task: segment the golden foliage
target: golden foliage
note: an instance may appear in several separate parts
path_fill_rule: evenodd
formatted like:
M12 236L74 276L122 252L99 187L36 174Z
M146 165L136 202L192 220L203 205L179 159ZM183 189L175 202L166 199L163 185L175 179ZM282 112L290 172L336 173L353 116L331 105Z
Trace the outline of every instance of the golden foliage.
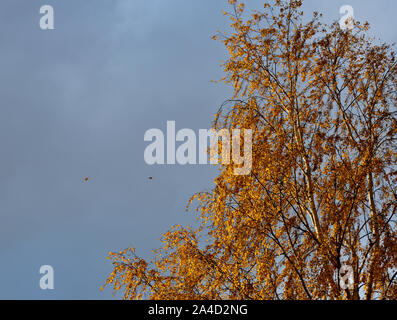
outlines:
M200 227L196 229L176 227L163 235L164 246L155 253L155 258L149 263L136 256L132 249L109 255L115 267L107 281L116 291L122 288L127 299L397 299L396 189L397 77L395 56L389 45L375 43L367 35L368 25L357 24L353 30L342 31L337 23L326 25L321 22L321 15L315 12L310 22L303 22L300 0L277 1L273 5L265 4L263 10L245 19L244 5L230 0L233 10L230 16L234 33L217 35L226 45L230 56L224 65L226 76L223 80L234 86L234 97L216 115L215 128L244 128L253 130L252 173L246 176L233 175L233 164L222 165L212 192L195 194ZM353 267L355 288L343 290L339 283L339 269L344 262Z

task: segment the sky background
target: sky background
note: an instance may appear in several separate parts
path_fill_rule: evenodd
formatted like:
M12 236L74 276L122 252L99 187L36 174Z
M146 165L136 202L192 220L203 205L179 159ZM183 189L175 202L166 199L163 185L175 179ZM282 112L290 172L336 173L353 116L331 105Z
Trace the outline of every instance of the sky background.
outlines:
M138 255L147 258L152 257L151 249L160 247L159 237L174 224L194 224L194 213L185 213L186 202L194 193L212 188L217 169L208 165L146 165L143 156L147 143L143 139L145 131L153 127L166 131L166 120L176 120L176 130L210 128L213 115L225 99L231 98L231 88L210 81L223 77L221 62L227 57L224 45L210 38L217 30L228 31L229 20L221 12L228 9L227 0L45 0L0 0L0 278L0 299L112 299L112 289L100 290L112 268L107 256L109 251L117 251L133 245ZM354 7L356 20L371 22L373 35L387 42L397 41L396 0L352 0L346 1L306 0L304 7L307 13L317 10L323 13L326 21L340 20L339 8L346 3ZM55 30L44 31L39 28L39 7L46 4L53 5L55 13ZM55 269L55 290L40 290L40 266L49 264ZM247 0L247 10L262 9L263 0ZM89 175L89 181L82 182Z

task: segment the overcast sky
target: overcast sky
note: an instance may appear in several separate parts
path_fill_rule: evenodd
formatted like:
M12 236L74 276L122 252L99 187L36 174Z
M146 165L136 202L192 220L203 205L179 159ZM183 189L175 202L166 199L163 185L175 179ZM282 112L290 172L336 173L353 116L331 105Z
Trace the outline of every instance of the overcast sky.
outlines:
M111 289L99 291L112 267L106 256L110 250L120 250L134 244L139 255L150 259L152 249L160 246L159 237L173 225L194 223L193 213L185 213L186 202L193 193L212 188L217 169L206 165L186 166L174 165L148 166L142 156L148 143L143 140L144 132L151 128L166 129L166 120L176 120L176 129L189 128L196 130L210 127L213 116L223 101L230 97L232 91L224 85L210 82L222 78L221 61L227 57L223 44L210 39L218 30L226 31L230 22L221 12L227 9L227 0L45 0L0 0L0 9L0 269L0 299L111 299ZM392 0L351 0L347 1L305 0L305 11L322 11L327 21L340 20L339 8L344 4L352 4L356 19L372 23L372 33L386 42L397 41L396 2ZM55 30L41 31L39 9L42 4L52 5L55 11ZM40 290L40 265L51 265L55 272L55 290ZM263 1L246 1L247 9L261 9Z

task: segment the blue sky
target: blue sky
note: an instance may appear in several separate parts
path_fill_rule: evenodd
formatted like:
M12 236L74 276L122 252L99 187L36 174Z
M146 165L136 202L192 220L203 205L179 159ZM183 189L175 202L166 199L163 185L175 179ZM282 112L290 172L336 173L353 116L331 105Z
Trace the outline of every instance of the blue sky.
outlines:
M0 5L0 155L0 299L107 299L112 297L111 289L99 291L112 267L106 257L109 250L120 250L134 244L139 255L150 259L152 249L160 246L159 237L173 225L194 223L194 214L185 212L186 202L194 193L211 188L217 171L212 167L203 165L189 166L172 165L150 166L145 163L143 156L147 142L142 141L145 131L151 128L166 129L166 120L176 120L176 128L209 128L214 114L224 100L230 97L232 91L224 85L210 82L223 76L220 64L227 54L222 44L211 39L217 30L228 30L229 21L221 12L227 8L227 0L154 0L150 1L138 0L1 0ZM395 13L397 4L394 0L366 1L345 1L305 0L306 12L321 11L327 21L340 20L339 8L345 3L354 7L356 19L371 22L373 35L387 42L397 41ZM55 12L55 30L44 31L39 28L39 7L45 4L53 5ZM53 266L55 273L55 290L41 290L39 268L47 264ZM247 10L261 8L263 1L246 1ZM85 176L90 176L90 181L82 182Z

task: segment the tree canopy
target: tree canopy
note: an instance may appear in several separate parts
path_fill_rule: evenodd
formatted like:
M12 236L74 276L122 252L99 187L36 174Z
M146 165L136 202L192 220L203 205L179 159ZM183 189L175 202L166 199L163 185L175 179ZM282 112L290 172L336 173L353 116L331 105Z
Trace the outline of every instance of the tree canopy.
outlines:
M162 236L163 246L157 250L151 262L137 256L133 248L109 254L115 268L105 283L122 292L125 299L397 299L397 246L396 237L397 179L396 159L397 109L397 74L395 54L391 45L377 43L368 35L369 25L355 22L353 29L342 30L338 23L324 24L318 12L305 22L301 0L279 0L264 4L264 9L248 15L242 3L230 0L231 34L220 33L213 37L224 42L229 54L224 66L225 76L222 80L234 87L234 96L219 109L212 126L217 129L252 129L252 171L247 175L234 175L234 163L220 165L213 191L198 193L192 197L189 207L195 206L200 225L196 228L176 226ZM346 264L352 267L354 284L348 288L341 286L340 268Z

